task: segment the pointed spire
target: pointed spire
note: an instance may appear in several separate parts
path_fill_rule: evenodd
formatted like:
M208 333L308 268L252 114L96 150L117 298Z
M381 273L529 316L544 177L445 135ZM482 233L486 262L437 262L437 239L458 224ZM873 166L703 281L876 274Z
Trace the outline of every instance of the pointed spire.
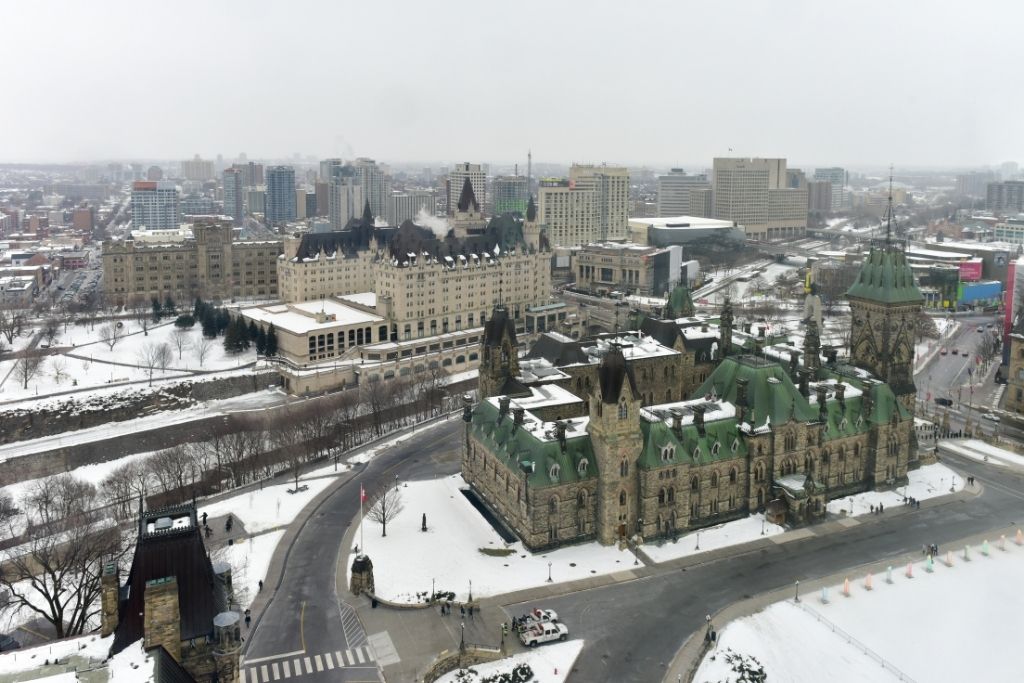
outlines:
M371 209L369 200L367 199L365 203L364 208L362 219L365 225L373 227L374 219Z
M480 207L474 193L472 185L468 176L464 180L463 186L458 204L458 212L465 213L471 212L476 213L480 211Z
M892 192L893 182L893 168L891 164L890 166L888 200L886 212L886 236L885 240L887 245L891 245L893 209L893 196Z
M526 216L526 220L533 223L536 219L537 213L537 208L534 200L534 196L530 194L528 202Z

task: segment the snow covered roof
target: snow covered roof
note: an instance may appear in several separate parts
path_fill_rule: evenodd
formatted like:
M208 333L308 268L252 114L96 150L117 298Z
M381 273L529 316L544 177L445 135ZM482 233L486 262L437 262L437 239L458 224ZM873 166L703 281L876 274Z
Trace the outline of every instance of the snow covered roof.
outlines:
M293 304L260 306L242 309L241 312L246 318L268 324L274 324L275 328L299 335L321 330L328 330L346 326L379 323L385 320L381 317L353 307L347 306L335 299L324 299Z
M715 421L736 418L736 409L734 405L728 402L719 400L708 400L704 398L653 405L641 409L641 417L649 422L667 422L674 418L674 413L681 414L681 426L693 424L694 406L704 405L705 409L704 417L705 423Z
M377 296L375 292L363 292L337 296L339 299L372 308L376 308L376 302Z

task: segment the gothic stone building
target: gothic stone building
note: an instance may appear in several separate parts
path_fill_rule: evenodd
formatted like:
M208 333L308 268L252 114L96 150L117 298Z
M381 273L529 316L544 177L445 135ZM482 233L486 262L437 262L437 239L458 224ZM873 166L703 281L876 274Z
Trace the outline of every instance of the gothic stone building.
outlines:
M596 380L580 396L543 386L524 387L515 377L514 340L501 328L489 328L484 340L506 361L481 366L481 386L505 388L467 409L462 475L484 501L530 548L539 549L595 538L606 545L631 536L662 537L731 520L765 508L795 525L823 518L827 501L862 491L906 483L908 468L917 467L912 402L905 401L912 357L903 350L901 320L915 311L910 291L894 300L886 288L905 281L916 292L903 253L887 245L873 249L866 271L850 291L854 318L871 316L875 339L859 348L879 350L887 343L896 345L878 366L855 348L851 364L841 363L832 355L822 364L814 322L808 324L803 362L794 355L789 363L733 349L730 310L722 311L721 339L727 340L715 369L688 399L647 404L633 368L618 346L610 345L596 370ZM587 408L584 416L557 419L557 412L569 412L567 393ZM864 366L881 368L897 383L900 393Z

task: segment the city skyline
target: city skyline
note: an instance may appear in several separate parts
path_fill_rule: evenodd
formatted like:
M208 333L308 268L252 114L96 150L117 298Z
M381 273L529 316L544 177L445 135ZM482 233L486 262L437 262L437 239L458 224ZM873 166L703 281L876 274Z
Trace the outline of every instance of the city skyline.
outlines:
M370 157L383 161L468 160L513 164L533 148L536 163L599 163L704 168L716 157L787 157L797 166L875 167L893 162L903 168L980 166L1024 156L1024 150L1014 148L1019 93L1005 88L998 71L984 64L1011 62L1023 50L1013 36L1012 5L935 3L926 14L893 4L812 3L712 6L645 3L622 14L611 4L600 4L583 19L573 7L523 3L517 13L454 2L438 13L423 5L401 3L387 11L373 6L180 3L168 6L109 3L97 8L62 2L42 2L9 7L11 25L46 27L46 31L12 31L10 52L31 67L10 72L9 92L39 92L39 75L60 72L71 54L93 65L66 82L51 82L32 106L7 108L4 118L9 135L1 163L70 162L110 158L189 159L192 155L281 159L294 155ZM235 51L243 83L238 99L224 97L223 78L210 78L223 52ZM939 60L954 24L959 34L986 35L956 60ZM346 53L355 59L373 53L373 69L351 69L334 57ZM981 92L1001 94L999 107L978 107L974 99ZM160 97L160 108L116 102L145 103L155 87L176 95ZM432 64L462 74L459 79L429 78ZM117 31L118 41L102 39L105 31ZM1006 20L991 23L994 10Z

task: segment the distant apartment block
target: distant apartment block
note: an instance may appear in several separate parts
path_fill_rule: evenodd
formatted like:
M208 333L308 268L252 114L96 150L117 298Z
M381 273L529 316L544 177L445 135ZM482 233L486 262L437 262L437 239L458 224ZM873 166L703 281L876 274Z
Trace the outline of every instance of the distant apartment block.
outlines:
M224 214L232 217L235 225L241 225L244 218L245 191L244 186L244 173L239 169L233 167L225 170L222 175L223 183L223 198Z
M403 193L393 193L391 199L389 210L387 217L388 223L393 226L399 226L407 220L413 220L421 210L432 216L436 214L436 202L434 190L410 190Z
M516 175L514 176L498 176L491 182L491 206L493 215L501 215L505 213L517 213L523 216L526 211L528 198L527 177Z
M628 233L629 186L630 182L628 169L624 167L615 167L574 164L570 169L569 181L579 190L590 190L594 195L596 240L600 241L625 239Z
M391 194L391 183L390 179L383 169L372 159L366 158L357 158L352 165L356 172L362 189L364 203L369 202L372 214L376 216L387 216ZM363 207L361 202L356 212L361 212Z
M987 197L987 188L989 184L997 181L997 174L991 171L979 171L956 175L956 191L957 195L974 197L978 198Z
M843 168L836 167L815 169L814 179L818 181L828 181L831 185L831 212L837 212L842 210L846 204L845 192L846 182L846 172Z
M1000 182L992 182L987 185L986 202L986 209L996 213L1019 213L1024 212L1024 181L1016 180L1011 180Z
M833 193L831 182L816 180L806 182L806 187L808 194L808 211L813 213L822 214L832 212Z
M689 216L710 217L711 184L705 174L689 175L681 168L672 168L669 173L657 177L657 217ZM699 192L704 189L708 192Z
M469 178L475 198L483 206L487 201L487 193L486 172L480 164L474 164L467 162L463 162L452 167L448 174L447 193L447 211L449 215L454 214L464 185L465 179Z
M148 229L159 230L177 228L181 222L178 190L176 184L172 181L135 181L132 186L131 201L132 220L131 225L133 229Z
M203 181L211 179L215 177L213 161L201 159L198 154L193 159L182 161L180 165L181 171L181 177L186 180Z
M540 223L546 226L548 235L553 246L570 247L580 246L597 241L595 196L592 191L575 188L568 179L541 179L538 195L538 211Z
M713 168L714 210L716 218L733 221L742 226L748 239L771 240L801 236L806 232L807 220L807 189L786 188L787 172L786 159L734 158L715 158Z
M295 172L292 166L273 166L266 170L267 183L266 194L265 219L268 225L273 225L295 220L297 216L295 201Z

